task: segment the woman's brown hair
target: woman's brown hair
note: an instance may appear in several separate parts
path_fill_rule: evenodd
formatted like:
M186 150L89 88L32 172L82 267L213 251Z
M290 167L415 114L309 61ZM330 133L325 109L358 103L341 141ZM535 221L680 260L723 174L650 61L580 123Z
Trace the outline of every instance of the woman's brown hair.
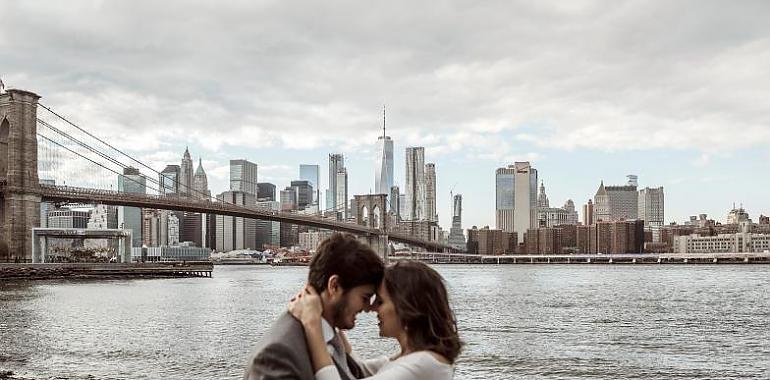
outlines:
M444 356L450 363L454 363L461 350L463 344L459 338L455 316L449 305L447 292L442 277L433 269L424 263L413 261L400 261L386 268L384 278L384 284L394 303L396 312L405 331L411 348L416 351L429 350Z

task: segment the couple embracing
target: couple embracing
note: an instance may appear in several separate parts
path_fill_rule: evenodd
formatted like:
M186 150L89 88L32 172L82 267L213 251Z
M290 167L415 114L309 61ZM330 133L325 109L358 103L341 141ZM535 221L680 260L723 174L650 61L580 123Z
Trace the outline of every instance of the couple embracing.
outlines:
M463 345L458 336L455 317L448 303L447 292L440 275L427 265L417 262L398 262L386 268L375 252L352 235L338 233L321 243L309 266L308 284L290 301L287 313L283 313L260 341L248 365L244 380L272 379L347 380L363 378L405 380L410 379L452 379L454 371L453 365ZM382 337L396 338L401 350L393 355L366 359L357 358L343 331L354 328L357 314L363 311L375 311L379 322L379 332Z

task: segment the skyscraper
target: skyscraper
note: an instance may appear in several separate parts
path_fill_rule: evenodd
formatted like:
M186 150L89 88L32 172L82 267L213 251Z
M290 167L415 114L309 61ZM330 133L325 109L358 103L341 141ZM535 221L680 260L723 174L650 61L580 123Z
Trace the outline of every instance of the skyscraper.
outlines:
M346 168L341 168L337 173L335 180L336 189L335 190L335 199L337 203L334 208L337 214L339 220L346 220L348 216L348 210L347 212L348 204L348 174Z
M265 245L278 246L280 245L280 228L281 222L276 221L262 220L258 219L256 222L256 245L258 250L262 250L266 249ZM260 201L258 200L256 204L257 209L273 211L281 211L281 203L273 200L266 200Z
M291 181L290 186L295 189L296 195L297 209L302 210L313 204L313 196L315 192L312 185L310 181L304 180L300 180L298 181Z
M288 187L280 191L280 199L281 211L288 211L297 210L297 192L295 188L291 187Z
M594 214L595 218L594 223L598 221L610 221L633 220L638 218L638 198L637 187L632 184L621 186L605 186L602 181L598 190L594 198ZM633 182L630 179L629 183L635 183L636 179L634 177Z
M256 219L218 215L216 217L216 250L220 252L226 252L234 250L247 249L256 249ZM217 199L225 203L246 206L256 207L256 195L241 191L227 191L218 195Z
M394 216L396 221L401 220L401 198L398 185L395 185L390 187L389 203L388 207L391 211Z
M337 199L337 173L344 168L344 156L341 154L329 154L329 179L328 188L326 194L326 201L325 210L336 210L336 206L340 203Z
M513 165L503 168L498 168L495 173L496 197L496 206L495 213L496 229L506 232L513 232L514 224L514 196L515 170Z
M142 243L142 208L122 206L118 210L118 228L127 229L131 230L132 234L132 247L141 247ZM140 194L146 194L146 177L140 173L138 169L132 167L128 167L123 169L123 174L118 176L118 191L125 193Z
M256 197L257 193L258 173L258 165L242 158L235 160L230 160L230 191L241 191Z
M644 229L652 233L653 242L660 242L660 231L664 224L664 192L663 187L653 188L646 187L646 188L639 190L638 201L638 218L644 221Z
M448 240L448 244L454 248L462 251L466 251L466 242L462 227L462 194L456 194L453 198L452 223Z
M516 232L518 236L523 236L526 231L531 228L537 228L537 170L532 167L529 162L517 162L505 168L498 168L496 172L496 227L506 232Z
M379 136L376 146L375 169L375 193L390 195L390 190L393 185L393 173L394 169L393 152L393 141L385 132L385 111L383 107L383 132L382 136Z
M320 165L315 165L301 164L299 168L300 172L300 180L308 181L314 190L312 204L319 205L320 187Z
M541 180L540 190L538 196L538 207L541 208L548 208L550 207L548 198L545 191L544 182Z
M276 186L271 183L258 183L258 190L257 199L261 201L276 201Z
M426 197L425 188L425 175L424 152L424 147L407 147L405 160L406 164L405 193L406 197L405 202L406 213L401 215L404 220L423 220L425 217L425 201Z
M167 165L159 175L159 185L160 195L179 194L179 183L181 176L181 169L179 165Z
M579 218L574 202L570 199L568 199L565 203L564 207L563 207L567 212L567 224L573 225L577 225L579 220Z
M436 210L436 172L434 163L427 163L425 166L425 219L432 222L437 222L438 218Z
M210 191L208 185L207 176L202 166L202 159L199 159L199 164L195 172L193 180L194 197L200 199L210 199Z
M593 203L591 199L589 199L587 205L586 203L583 207L583 225L588 226L589 226L594 223L594 207Z
M188 148L186 147L181 164L180 171L180 177L178 185L178 193L183 196L190 196L193 191L193 164Z

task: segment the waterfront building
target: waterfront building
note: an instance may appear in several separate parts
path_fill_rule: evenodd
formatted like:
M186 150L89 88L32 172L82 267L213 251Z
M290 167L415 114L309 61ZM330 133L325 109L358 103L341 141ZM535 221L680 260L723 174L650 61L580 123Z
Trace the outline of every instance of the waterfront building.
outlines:
M542 227L535 229L530 229L526 232L524 240L525 254L562 254L561 235L561 229L549 227Z
M299 244L299 240L300 226L293 224L289 223L281 222L280 229L280 246L288 248L296 246Z
M436 184L436 175L435 164L431 163L425 164L425 216L426 220L434 222L438 222L437 207Z
M271 183L266 183L258 183L258 190L257 199L263 201L276 201L276 186Z
M640 220L631 220L627 221L613 221L607 222L601 221L589 226L578 226L576 232L578 253L593 254L599 253L610 254L642 253L644 245L644 223Z
M210 214L204 214L186 211L173 211L178 221L179 229L179 242L189 242L194 245L200 247L208 246L210 248L212 244L208 241L215 239L216 234L213 226L217 219Z
M594 208L593 201L589 198L587 205L586 203L583 207L583 225L588 226L594 223Z
M452 223L448 238L448 244L454 248L463 251L467 250L467 243L462 228L462 194L455 194L453 198Z
M132 236L132 246L139 247L142 243L142 217L141 208L134 207L120 206L118 209L118 228L131 230ZM128 167L123 169L123 174L118 176L118 192L137 194L146 194L146 177L140 173L138 169L132 167Z
M294 189L296 194L296 199L297 209L302 210L313 204L314 190L312 185L310 181L304 180L294 181L290 182L290 187Z
M258 173L258 165L245 159L237 159L235 160L230 160L230 191L247 193L256 197L257 193Z
M729 234L719 234L715 236L701 236L696 234L672 237L674 241L673 248L674 253L732 253L755 252L766 252L770 250L770 235L766 234L759 234L744 232Z
M593 222L604 221L609 221L632 220L638 218L638 195L636 185L631 184L619 186L605 186L602 181L598 190L594 198L594 218ZM634 179L628 183L635 183L636 179Z
M280 191L280 197L281 211L290 211L298 209L297 200L297 192L295 188L291 187L288 187Z
M344 156L341 154L329 154L329 162L328 169L329 178L328 187L326 195L326 202L325 209L337 211L341 201L337 199L338 191L337 178L338 174L344 167Z
M346 220L349 214L347 209L348 199L348 176L347 169L343 167L337 173L335 181L335 186L336 186L334 199L337 203L333 209L336 211L338 220Z
M266 246L280 246L280 230L281 222L258 219L256 221L256 249L261 250L266 249ZM269 200L258 201L256 203L256 208L259 209L273 211L281 211L281 202Z
M319 244L326 239L333 235L334 231L326 230L321 230L319 231L301 232L298 234L299 246L302 250L309 252L315 252Z
M421 220L425 219L425 203L426 199L425 184L425 176L424 147L408 147L406 150L406 173L405 183L406 207L406 213L401 215L403 220Z
M493 255L514 254L518 244L516 232L508 232L497 229L491 229L487 226L480 229L475 226L468 230L467 253L471 254L488 255Z
M300 173L299 179L301 180L308 181L314 190L313 193L313 198L311 203L315 205L320 207L319 203L320 191L320 165L301 164L299 168Z
M204 170L202 166L202 160L203 159L199 158L199 164L195 171L193 179L193 183L194 197L200 199L204 200L208 200L212 197L208 186L207 175Z
M179 183L181 176L181 167L178 165L167 165L161 172L159 176L159 185L160 195L170 195L179 193Z
M219 252L225 252L242 249L256 249L256 219L218 215L216 217L216 250ZM256 194L240 191L227 191L218 195L217 199L226 203L249 207L253 208L256 207Z
M49 228L80 228L84 229L87 228L90 216L90 211L79 211L64 207L49 210L47 217L47 223Z
M181 163L180 170L180 176L178 184L178 193L183 196L189 196L192 194L193 186L193 164L188 148L186 147Z
M92 211L87 226L88 229L118 229L118 210L117 206L97 204Z
M211 249L181 244L176 246L137 247L132 248L131 255L132 261L138 262L139 261L161 262L172 261L210 261Z
M653 188L646 187L646 188L639 190L638 199L638 218L644 221L645 231L652 234L652 242L660 242L660 230L664 224L664 192L663 187Z
M143 209L143 246L151 247L179 245L180 236L179 219L172 211L166 210Z

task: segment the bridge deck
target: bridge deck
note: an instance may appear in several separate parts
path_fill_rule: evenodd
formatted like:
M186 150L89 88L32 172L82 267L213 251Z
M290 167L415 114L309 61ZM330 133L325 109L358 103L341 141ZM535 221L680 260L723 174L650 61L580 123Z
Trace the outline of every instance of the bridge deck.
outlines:
M318 216L297 214L254 208L199 199L183 198L176 195L166 195L134 194L115 191L45 184L41 184L35 189L17 188L10 186L0 179L0 190L12 192L35 193L40 195L42 200L52 202L78 202L94 204L103 204L145 208L164 209L231 216L282 222L351 233L359 235L370 236L387 235L389 240L403 243L431 250L454 250L450 247L433 241L428 241L411 236L392 232L353 223L348 223Z

